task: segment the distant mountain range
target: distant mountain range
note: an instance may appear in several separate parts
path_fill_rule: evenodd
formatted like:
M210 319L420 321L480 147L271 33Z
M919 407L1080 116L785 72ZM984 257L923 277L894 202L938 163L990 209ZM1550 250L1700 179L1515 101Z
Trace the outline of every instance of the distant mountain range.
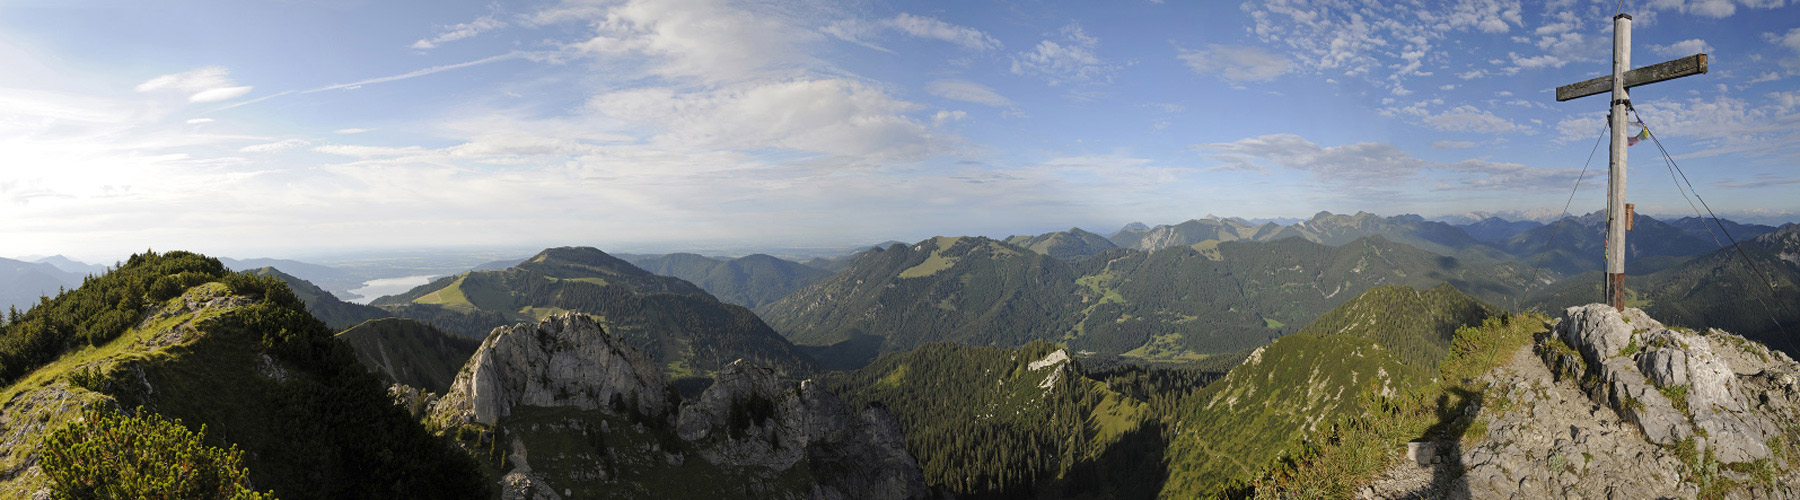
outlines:
M1601 270L1605 268L1606 220L1602 211L1579 217L1573 217L1525 231L1499 243L1500 247L1523 262L1535 264L1541 261L1544 268L1570 274L1593 270ZM1626 270L1627 274L1639 274L1657 271L1719 248L1715 243L1699 239L1680 229L1647 216L1638 215L1627 237Z
M60 289L72 289L80 285L82 275L69 272L48 263L38 263L0 258L0 307L12 307L23 311L38 303L41 297L54 297Z
M1494 217L1490 217L1470 224L1457 225L1477 240L1488 243L1495 243L1504 241L1521 233L1545 225L1540 222L1530 220L1518 221L1510 221Z
M1424 251L1380 236L1366 236L1335 247L1296 237L1269 241L1208 242L1150 252L1127 248L1112 249L1078 261L1065 261L1002 242L978 237L938 238L861 254L850 268L757 310L767 322L800 345L874 345L877 349L846 349L860 355L903 350L934 340L1011 348L1035 340L1061 341L1080 354L1169 361L1192 360L1253 348L1290 332L1370 287L1392 283L1431 288L1447 282L1499 303L1510 303L1538 286L1526 283L1531 268L1512 262L1469 262Z

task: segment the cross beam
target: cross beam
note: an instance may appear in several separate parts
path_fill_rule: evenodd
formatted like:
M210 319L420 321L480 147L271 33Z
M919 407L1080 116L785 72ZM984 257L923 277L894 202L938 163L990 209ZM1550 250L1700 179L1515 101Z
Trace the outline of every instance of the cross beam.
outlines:
M1708 54L1701 53L1631 70L1624 74L1625 88L1629 88L1708 72ZM1607 92L1612 89L1613 77L1608 75L1581 82L1562 86L1556 89L1556 100L1560 102Z
M1606 279L1604 290L1609 305L1622 312L1624 308L1624 286L1625 234L1629 227L1631 215L1625 200L1626 176L1626 110L1630 103L1628 88L1707 72L1707 54L1700 54L1630 70L1630 40L1631 16L1621 13L1614 17L1612 74L1556 88L1556 100L1560 102L1610 91L1612 97L1610 119L1611 134L1607 218Z

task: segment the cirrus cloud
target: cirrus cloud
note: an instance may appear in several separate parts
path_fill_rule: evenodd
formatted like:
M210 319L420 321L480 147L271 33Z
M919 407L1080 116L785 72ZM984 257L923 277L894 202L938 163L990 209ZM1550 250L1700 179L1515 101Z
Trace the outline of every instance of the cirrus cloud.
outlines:
M253 86L239 86L229 78L228 71L221 67L204 67L186 72L163 75L148 80L136 86L135 90L142 93L173 91L188 94L187 101L192 103L213 102L231 99L245 95L252 90Z

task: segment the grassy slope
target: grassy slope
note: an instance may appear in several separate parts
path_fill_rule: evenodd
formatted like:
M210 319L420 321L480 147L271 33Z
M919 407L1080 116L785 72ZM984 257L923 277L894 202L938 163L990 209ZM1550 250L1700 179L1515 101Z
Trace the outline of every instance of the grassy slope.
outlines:
M1428 429L1458 429L1447 415L1460 415L1461 404L1479 397L1478 389L1440 381L1459 381L1496 366L1543 327L1543 318L1528 316L1502 321L1496 311L1448 287L1424 291L1400 287L1379 287L1326 314L1299 334L1282 338L1189 399L1178 420L1170 447L1170 478L1161 495L1168 498L1247 495L1260 488L1339 498L1396 458L1405 441L1426 435Z
M313 351L312 355L278 353L267 350L269 330L256 326L283 316L288 321L313 321L296 301L282 306L234 295L225 284L209 281L151 308L143 321L107 343L70 352L0 391L0 402L10 419L23 415L48 424L71 418L87 405L102 404L131 408L139 405L195 428L205 425L208 444L246 449L246 465L257 488L272 491L284 499L362 497L389 487L409 488L418 496L441 497L460 487L474 487L472 472L446 448L434 442L410 419L386 402L387 396L373 379L342 375L345 369L361 371L343 351ZM28 427L0 464L9 468L26 459L53 426ZM35 489L29 473L0 488L11 493ZM317 342L298 331L283 331L297 342ZM321 323L310 335L327 335ZM392 483L395 474L414 476Z
M440 279L399 295L383 298L374 303L401 316L416 319L463 336L481 338L494 327L513 322L532 321L547 315L567 311L583 312L599 318L608 330L620 336L665 368L669 377L708 376L720 366L740 358L790 374L803 374L813 369L813 361L742 306L723 303L687 281L653 274L592 248L555 248L546 250L513 268L491 271L477 271Z
M1398 361L1373 340L1345 335L1306 335L1284 336L1190 399L1188 410L1181 416L1170 449L1170 478L1164 496L1184 497L1218 493L1258 476L1263 467L1305 435L1327 429L1332 422L1356 410L1356 399L1364 392L1421 385L1425 378L1422 372Z
M1383 286L1370 289L1356 299L1325 314L1301 330L1302 334L1340 334L1369 338L1382 346L1403 363L1426 370L1433 368L1445 357L1455 331L1461 327L1479 325L1483 319L1500 311L1447 285L1428 290L1420 290L1403 286Z

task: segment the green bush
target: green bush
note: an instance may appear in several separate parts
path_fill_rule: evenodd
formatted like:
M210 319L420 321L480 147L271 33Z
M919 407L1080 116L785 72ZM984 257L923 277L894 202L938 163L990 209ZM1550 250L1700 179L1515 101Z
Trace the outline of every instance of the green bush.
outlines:
M48 441L40 463L51 482L52 499L215 499L248 500L273 499L272 495L257 492L250 488L248 471L242 466L242 452L235 447L223 449L203 444L204 427L198 432L191 432L177 421L165 420L139 406L135 417L108 410L84 412L82 419L70 423L54 432Z

